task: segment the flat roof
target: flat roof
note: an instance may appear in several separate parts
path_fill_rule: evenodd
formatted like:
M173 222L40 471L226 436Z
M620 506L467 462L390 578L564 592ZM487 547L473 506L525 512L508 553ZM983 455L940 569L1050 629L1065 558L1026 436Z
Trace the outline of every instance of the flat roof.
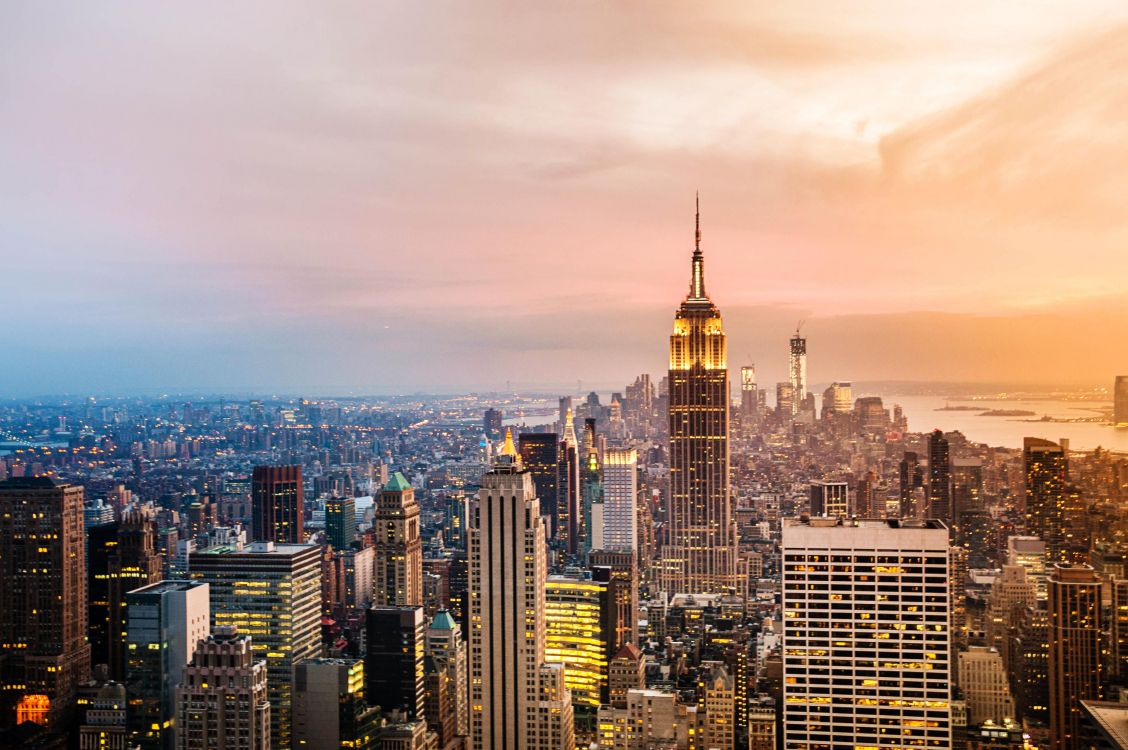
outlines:
M1111 702L1082 700L1081 704L1086 712L1091 716L1100 728L1115 745L1120 748L1128 748L1128 704Z

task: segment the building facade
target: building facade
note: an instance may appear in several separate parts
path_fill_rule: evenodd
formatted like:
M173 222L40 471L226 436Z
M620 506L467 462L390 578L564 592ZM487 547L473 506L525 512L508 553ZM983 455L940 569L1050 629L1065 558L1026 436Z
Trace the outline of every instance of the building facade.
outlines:
M263 660L255 658L250 637L239 635L233 626L221 626L212 634L198 643L192 662L183 671L182 680L176 691L176 750L270 750L270 705L267 695L267 667Z
M252 540L290 544L300 544L305 542L304 531L304 491L301 466L255 466L252 475Z
M395 472L378 497L373 518L375 541L374 592L373 601L376 606L415 606L423 604L422 578L422 543L420 533L420 511L414 497L414 490L401 473Z

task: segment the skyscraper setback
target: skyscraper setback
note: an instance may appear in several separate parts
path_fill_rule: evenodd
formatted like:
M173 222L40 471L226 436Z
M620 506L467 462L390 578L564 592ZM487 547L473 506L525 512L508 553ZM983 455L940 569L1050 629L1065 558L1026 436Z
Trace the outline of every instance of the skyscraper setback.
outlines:
M732 522L729 482L729 382L725 336L720 312L707 295L704 280L704 261L700 243L700 215L698 210L689 291L676 314L670 343L669 376L670 532L660 563L663 588L669 592L720 593L735 585L735 531Z

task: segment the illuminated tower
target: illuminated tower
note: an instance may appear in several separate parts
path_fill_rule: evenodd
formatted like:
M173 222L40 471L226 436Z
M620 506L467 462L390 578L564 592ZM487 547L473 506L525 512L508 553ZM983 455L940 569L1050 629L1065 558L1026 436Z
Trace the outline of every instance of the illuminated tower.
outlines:
M582 456L575 430L572 409L567 409L564 420L558 458L558 495L556 531L556 541L567 553L574 555L579 553L582 536L581 493L581 466Z
M1048 610L1050 618L1048 667L1051 746L1053 750L1077 750L1089 746L1081 736L1081 700L1101 700L1104 665L1102 658L1102 604L1101 580L1089 565L1073 566L1060 563L1054 566L1049 582Z
M729 385L725 337L720 313L705 292L699 211L689 293L675 315L673 334L670 338L669 401L669 444L671 485L669 542L663 550L660 574L666 592L717 593L735 585L735 540L729 492Z
M938 428L930 434L928 441L928 517L941 520L947 525L951 525L952 515L952 502L951 463L949 442Z
M352 496L330 498L325 501L325 513L326 535L330 544L338 551L349 549L356 537L356 521L355 500Z
M751 416L756 413L758 404L758 392L756 378L755 365L741 367L741 414L744 416Z
M507 440L493 467L481 478L481 489L471 508L468 544L470 613L469 623L470 724L473 750L561 750L574 748L572 699L565 685L563 667L546 663L546 596L547 568L544 527L531 475L524 470L511 440Z
M807 395L807 377L806 358L807 350L806 339L801 336L798 328L789 342L789 381L792 387L794 399L792 403L793 414L798 412Z
M420 532L420 509L414 498L414 490L401 473L395 472L377 499L373 520L373 528L375 532L375 562L374 605L379 606L418 606L423 604L422 579L422 546Z
M1028 530L1045 542L1048 563L1065 562L1065 485L1068 473L1068 457L1063 447L1050 441L1038 438L1024 438L1025 497Z

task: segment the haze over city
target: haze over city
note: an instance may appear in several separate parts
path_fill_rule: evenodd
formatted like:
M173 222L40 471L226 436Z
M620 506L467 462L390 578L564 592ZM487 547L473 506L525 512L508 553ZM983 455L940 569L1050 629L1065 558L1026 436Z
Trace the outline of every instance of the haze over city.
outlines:
M630 373L662 369L672 303L684 293L695 189L702 192L703 249L711 267L710 294L725 310L732 365L755 361L764 383L785 378L787 339L801 319L810 342L812 383L843 379L1105 384L1124 368L1128 321L1126 230L1128 87L1114 72L1128 65L1128 6L1121 2L959 2L929 5L871 0L844 10L834 2L599 5L344 4L335 10L293 3L197 4L180 8L104 3L59 9L45 4L8 5L0 14L0 249L6 282L2 345L20 361L0 374L6 395L180 390L352 393L560 388L563 384L619 385Z

